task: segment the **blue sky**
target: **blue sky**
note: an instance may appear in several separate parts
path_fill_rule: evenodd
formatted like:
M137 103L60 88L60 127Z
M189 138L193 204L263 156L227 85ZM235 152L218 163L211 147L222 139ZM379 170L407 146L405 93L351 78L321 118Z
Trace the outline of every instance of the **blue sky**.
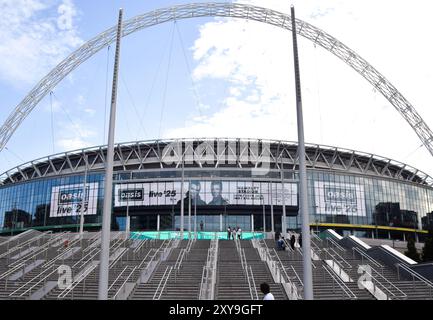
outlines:
M122 45L116 142L162 138L197 137L245 137L296 140L296 122L290 34L270 26L254 22L224 19L201 18L162 24L136 33L124 39ZM414 1L409 4L403 1L319 1L245 0L244 2L288 12L291 2L295 5L298 17L326 31L356 51L387 77L414 106L432 129L433 123L430 92L433 80L432 46L428 41L433 24L429 16L433 5L428 1ZM385 99L371 88L369 84L342 62L324 50L303 39L299 38L306 137L307 142L339 146L374 153L407 163L433 175L431 156L421 145L414 132ZM125 19L159 8L190 1L38 0L0 0L0 94L1 98L0 121L4 122L15 107L46 73L80 45L116 23L119 6L125 9ZM51 98L47 96L23 122L0 155L0 172L4 171L21 163L51 154L106 143L104 132L104 118L110 95L105 96L107 76L110 92L114 48L103 50L84 63L57 86Z

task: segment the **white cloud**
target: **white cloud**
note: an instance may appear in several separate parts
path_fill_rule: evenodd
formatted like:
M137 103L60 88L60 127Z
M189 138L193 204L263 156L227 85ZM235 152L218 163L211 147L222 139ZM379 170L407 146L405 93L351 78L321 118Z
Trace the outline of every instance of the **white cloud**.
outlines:
M96 131L88 124L83 123L81 120L74 119L74 122L69 121L67 122L62 120L57 124L56 122L55 134L56 142L56 146L63 150L70 150L82 148L86 147L94 143L93 139L98 136Z
M78 14L72 0L2 0L0 14L0 62L0 81L15 86L33 84L46 74L72 50L83 43L74 24L74 20ZM52 9L57 7L57 14L52 13Z
M257 22L219 18L200 27L200 34L192 49L198 65L193 71L196 82L222 81L229 83L228 95L222 102L222 108L212 114L202 117L189 119L185 127L165 131L165 137L219 137L223 136L272 138L290 140L297 140L291 34L283 30ZM319 47L315 48L311 42L299 38L302 89L304 110L305 133L307 142L327 144L370 152L407 162L432 174L431 155L422 148L411 154L420 143L416 135L395 109L362 78L340 60ZM425 40L433 26L429 14L433 5L427 1L420 1L409 8L404 1L307 1L293 0L298 18L305 20L329 33L356 51L389 79L416 108L428 124L433 128L433 111L430 107L430 88L433 77L433 45ZM278 0L242 0L241 2L263 6L289 13L290 7L287 2ZM394 10L389 14L390 6Z
M72 138L67 138L61 139L57 141L57 145L64 150L68 150L69 151L84 148L88 146L88 142L87 142L79 137L74 137Z

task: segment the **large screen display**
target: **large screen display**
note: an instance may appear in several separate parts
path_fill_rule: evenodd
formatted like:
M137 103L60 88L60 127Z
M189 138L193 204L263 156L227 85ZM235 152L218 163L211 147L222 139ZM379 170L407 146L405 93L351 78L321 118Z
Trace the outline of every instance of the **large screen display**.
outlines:
M74 216L81 215L83 192L83 184L71 185L57 186L52 188L51 196L50 217L55 217ZM84 215L95 215L97 211L98 182L86 184L86 196L84 204Z
M280 205L297 206L297 184L293 183L285 183L284 190L284 202L283 200L281 183L258 182L244 181L203 181L193 180L191 181L185 181L183 185L183 194L181 191L181 182L132 183L115 185L115 206L149 206L178 205L181 201L182 193L186 204L191 199L192 205L204 206L211 205L271 205Z
M316 209L316 214L338 215L366 216L364 186L357 184L349 184L329 182L315 181L314 186Z

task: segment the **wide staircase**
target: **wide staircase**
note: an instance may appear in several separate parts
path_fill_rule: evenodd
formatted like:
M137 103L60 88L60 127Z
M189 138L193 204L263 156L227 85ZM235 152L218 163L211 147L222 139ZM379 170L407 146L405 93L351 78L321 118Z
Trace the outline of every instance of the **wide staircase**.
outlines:
M264 282L269 284L272 293L277 300L303 298L303 249L277 250L275 240L151 240L131 239L121 232L112 232L110 241L109 264L108 299L150 300L154 299L187 300L207 299L208 295L202 295L212 287L213 298L219 300L249 300L262 299L263 295L260 291L260 284ZM77 234L68 232L54 233L31 230L14 237L0 238L0 300L38 300L42 299L53 300L65 299L82 300L93 300L98 298L99 266L101 233L86 233L81 239ZM372 258L359 249L347 249L339 244L337 240L329 237L322 239L313 234L311 243L314 298L319 300L378 299L381 293L388 299L432 299L432 287L418 278L405 278L394 269ZM366 265L375 290L358 282Z
M148 282L139 284L130 297L131 300L155 299L168 300L196 300L199 298L200 286L202 278L202 271L205 264L210 243L210 240L191 241L185 240L181 240L177 248L173 249L166 261L162 261L158 266L151 277Z
M405 278L397 273L396 268L389 267L378 261L359 249L354 249L350 250L339 245L337 241L331 238L321 239L313 235L313 245L320 254L323 259L333 259L339 263L355 282L359 279L361 273L357 273L360 266L368 265L369 269L369 274L373 278L373 282L377 283L377 287L386 294L389 299L396 300L402 300L407 299L411 300L428 299L432 299L432 288L422 281L416 278Z
M358 299L367 300L375 299L367 290L359 288L356 282L344 282L332 271L322 259L312 261L313 287L314 299L319 300L354 300ZM266 240L266 244L270 250L272 250L281 262L285 272L290 279L291 282L295 284L302 296L303 286L303 262L302 249L288 250L276 250L275 240Z

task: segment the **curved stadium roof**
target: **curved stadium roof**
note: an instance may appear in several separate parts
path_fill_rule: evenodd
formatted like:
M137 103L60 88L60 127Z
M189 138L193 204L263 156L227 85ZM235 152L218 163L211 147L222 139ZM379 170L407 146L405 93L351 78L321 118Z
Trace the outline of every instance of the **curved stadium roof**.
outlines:
M115 152L114 171L136 171L148 169L180 168L182 157L186 162L185 167L210 168L252 168L256 162L269 162L270 169L279 169L282 161L284 169L296 170L298 165L297 142L276 140L243 139L223 138L200 138L196 139L175 139L140 141L115 144ZM348 149L316 144L306 144L307 168L325 169L348 173L354 173L379 177L383 177L420 184L426 186L433 186L433 178L421 171L406 164L373 154ZM59 176L84 172L86 161L88 169L92 171L103 171L105 166L106 152L106 146L104 145L61 153L30 161L9 170L0 175L0 183L4 185L27 181L40 178ZM192 149L196 150L198 145L212 153L215 160L211 164L198 161L188 164L188 160L192 160ZM245 156L249 151L251 155L252 162L248 163L241 161L240 157ZM169 153L175 156L173 163L167 164L164 160ZM222 154L232 160L232 165L219 160ZM204 151L197 152L199 157ZM176 146L182 146L178 150Z

